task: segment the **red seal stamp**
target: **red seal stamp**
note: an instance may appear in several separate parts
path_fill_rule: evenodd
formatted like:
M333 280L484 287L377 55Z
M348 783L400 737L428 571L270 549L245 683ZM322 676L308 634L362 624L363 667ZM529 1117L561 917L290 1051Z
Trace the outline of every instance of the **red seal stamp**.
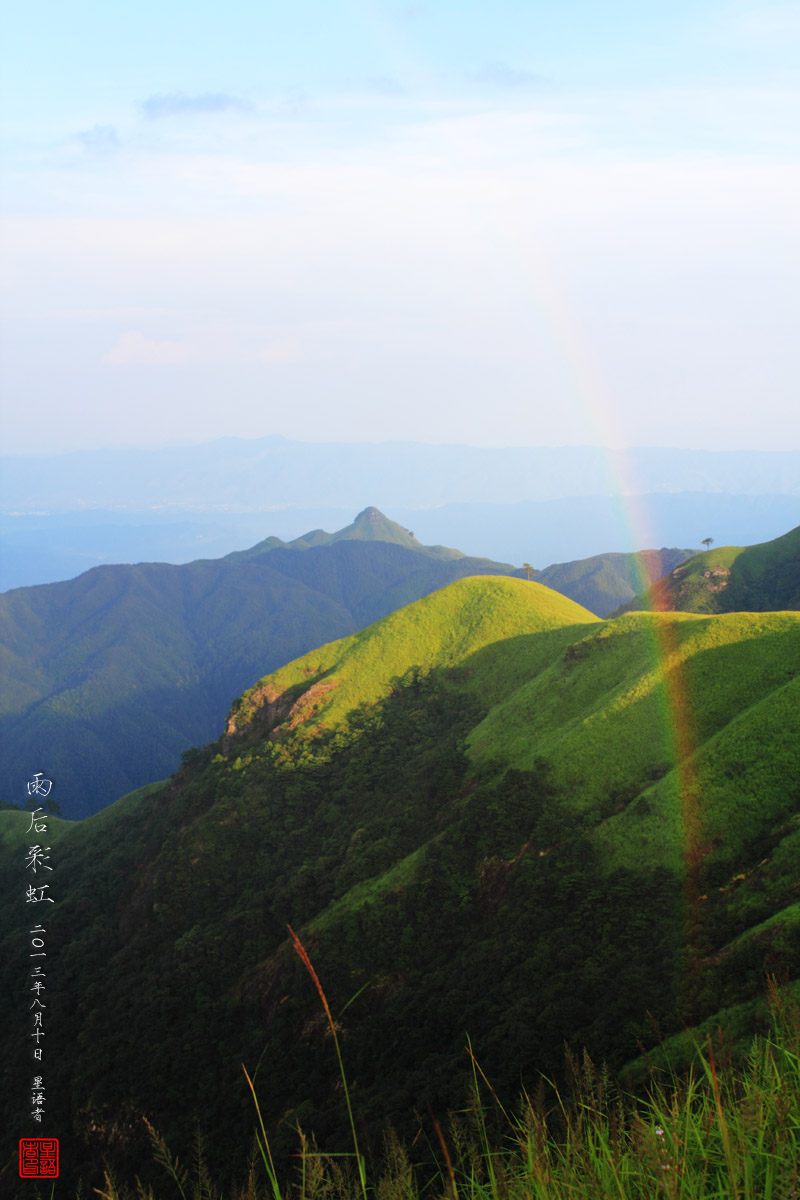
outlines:
M52 1138L24 1138L20 1140L19 1159L19 1175L24 1178L54 1178L58 1176L59 1158L58 1139Z

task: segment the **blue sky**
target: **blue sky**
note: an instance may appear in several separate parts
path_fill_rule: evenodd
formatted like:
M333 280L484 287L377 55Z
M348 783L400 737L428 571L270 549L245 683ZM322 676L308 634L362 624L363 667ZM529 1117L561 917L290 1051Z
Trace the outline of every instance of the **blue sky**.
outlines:
M277 433L310 440L424 440L494 445L586 444L799 448L798 359L800 4L735 2L385 3L367 0L282 4L136 3L45 3L6 11L2 71L4 449L14 454Z

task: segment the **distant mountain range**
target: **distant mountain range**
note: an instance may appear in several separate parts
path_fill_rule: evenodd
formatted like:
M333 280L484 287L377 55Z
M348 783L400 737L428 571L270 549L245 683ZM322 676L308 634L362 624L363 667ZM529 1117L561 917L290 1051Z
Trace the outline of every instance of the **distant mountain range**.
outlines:
M258 680L233 705L215 743L191 752L175 777L132 794L82 823L47 819L56 904L48 907L48 1024L55 1048L47 1068L48 1116L62 1134L64 1169L84 1176L85 1193L102 1186L102 1162L144 1178L152 1157L141 1116L151 1120L183 1162L199 1123L212 1171L244 1176L255 1120L240 1063L254 1076L272 1151L281 1163L293 1163L299 1127L326 1151L346 1147L347 1119L319 997L286 933L291 923L309 952L336 1016L363 1153L372 1155L389 1123L409 1145L429 1107L435 1118L465 1106L471 1070L465 1039L502 1103L536 1089L540 1072L569 1089L562 1062L565 1043L579 1071L583 1049L612 1079L645 1049L681 1065L693 1038L735 1054L757 1025L766 972L789 984L800 979L798 776L800 769L800 613L638 613L606 622L537 582L484 574L451 583L350 636L320 647ZM407 554L421 573L465 563L400 546L347 539L298 551L279 547L232 562L154 571L92 572L62 611L92 667L120 650L91 614L91 590L105 588L109 611L156 618L167 590L175 613L206 607L238 630L255 681L259 649L250 615L250 572L259 572L268 601L289 580L294 601L345 617L350 588L365 613L409 585ZM0 1118L12 1144L31 1131L22 1098L30 1087L30 1060L21 1049L30 1016L19 1000L30 915L18 900L29 815L0 811L0 902L8 916L0 942ZM30 633L44 629L45 609L26 612ZM147 638L141 623L129 657L146 654ZM356 529L382 528L380 514L362 515ZM218 643L204 647L221 664L227 650ZM308 586L325 579L328 598Z
M766 543L746 547L726 546L709 549L666 571L663 577L649 589L624 605L622 611L642 610L678 611L702 613L753 612L800 609L800 526L786 534Z
M91 450L55 456L0 459L0 511L63 511L89 508L233 510L327 506L335 495L337 505L357 507L365 495L379 497L383 506L429 508L454 502L507 504L525 500L549 500L574 496L691 492L800 495L800 451L719 451L643 448L614 452L596 446L487 448L407 442L363 443L303 443L272 435L258 439L225 438L210 443L159 448Z
M798 523L800 503L794 495L745 496L706 492L647 495L624 498L601 496L505 504L451 503L430 509L391 508L391 518L415 532L419 543L456 545L466 554L519 565L527 560L540 570L551 564L586 559L610 551L631 553L648 546L698 546L708 533L721 543L763 543ZM237 512L169 510L128 511L93 510L33 515L0 515L0 591L69 579L96 565L160 561L180 564L202 558L216 558L249 546L263 537L265 529L288 542L312 528L336 529L350 521L353 508L284 508L265 511Z
M616 453L596 447L540 447L493 449L400 442L377 444L315 444L270 437L154 449L89 451L42 458L0 458L0 590L68 579L95 565L145 561L190 562L199 556L217 557L252 544L266 529L288 541L315 526L338 529L369 496L423 542L458 546L469 555L518 564L528 560L538 568L610 552L630 553L647 546L697 546L708 534L721 543L753 544L775 537L800 520L800 452L730 452L636 449Z
M472 558L443 546L422 547L413 534L369 507L349 526L332 535L317 529L287 544L275 536L219 560L200 560L180 566L155 563L95 568L68 582L14 590L0 597L0 677L3 699L0 714L0 774L7 789L44 765L56 780L64 814L74 818L94 813L128 791L176 770L181 752L214 738L231 701L258 676L320 645L350 633L457 578L478 574L527 574L504 563ZM690 556L691 551L666 551L642 557L617 555L551 568L541 576L564 592L579 595L603 614L633 595L637 588Z

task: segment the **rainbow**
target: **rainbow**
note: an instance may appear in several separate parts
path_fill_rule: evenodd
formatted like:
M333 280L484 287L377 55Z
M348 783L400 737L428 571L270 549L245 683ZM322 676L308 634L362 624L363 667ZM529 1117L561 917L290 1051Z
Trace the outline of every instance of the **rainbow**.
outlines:
M616 406L576 318L557 282L541 240L532 229L521 231L503 216L506 205L503 185L488 175L481 194L480 226L493 234L499 253L516 271L523 260L533 309L548 333L591 444L605 448L606 488L616 504L621 539L643 549L653 545L654 539L642 495L642 481L635 477ZM686 897L687 929L696 929L703 898L699 894L698 869L704 853L699 784L695 767L696 744L686 672L680 649L681 631L686 622L665 611L664 599L656 591L654 609L645 627L654 673L662 688L661 722L666 756L674 765L678 794L678 818ZM405 76L412 77L423 87L428 81L419 47L410 44L410 35L370 0L350 0L350 7ZM638 593L650 587L650 577L643 559L638 559ZM689 934L690 962L695 959Z
M677 792L677 807L684 882L688 961L683 979L679 981L686 1015L690 1020L698 957L696 942L705 897L701 896L699 870L704 854L700 788L695 763L696 742L686 669L680 650L682 619L667 611L667 594L654 588L652 612L645 628L654 670L660 675L663 691L661 726L668 759L674 764ZM608 487L618 501L620 525L640 549L648 548L653 542L640 482L635 477L611 397L576 322L540 252L536 266L537 291L562 363L567 369L595 444L605 444ZM650 579L643 560L638 558L638 593L650 588Z
M606 488L616 501L621 539L643 549L653 546L654 540L643 497L642 480L636 479L615 404L575 316L557 283L543 248L528 238L524 247L533 306L548 331L592 444L605 448ZM666 612L666 595L654 592L654 609L644 627L655 678L662 690L660 722L666 757L672 763L676 781L678 834L684 882L686 935L688 963L682 979L678 979L680 1005L690 1020L698 960L697 935L701 925L702 903L699 868L705 853L701 812L701 793L695 765L696 742L686 669L680 647L682 630L687 626L680 616ZM651 586L645 560L638 558L638 594ZM522 247L516 243L513 258L518 263Z

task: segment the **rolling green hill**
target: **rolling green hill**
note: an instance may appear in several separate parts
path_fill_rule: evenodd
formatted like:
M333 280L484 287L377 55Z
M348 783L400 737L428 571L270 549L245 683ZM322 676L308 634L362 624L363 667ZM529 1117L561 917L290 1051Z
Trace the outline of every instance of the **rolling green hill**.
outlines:
M499 1095L513 1099L543 1071L559 1079L565 1041L616 1071L660 1040L738 1006L740 1027L752 1028L765 971L800 979L800 678L800 615L788 612L713 616L640 612L605 622L549 589L523 580L482 576L457 581L357 633L314 650L256 682L233 706L220 741L190 754L173 779L139 790L79 824L49 818L55 904L46 915L50 942L53 1124L63 1131L70 1161L87 1174L102 1155L140 1175L149 1154L138 1116L150 1116L180 1154L188 1146L196 1118L213 1137L208 1153L226 1167L245 1151L253 1120L240 1062L253 1074L277 1155L294 1151L297 1123L338 1149L346 1119L318 996L287 941L287 922L300 932L337 1016L357 1121L368 1149L387 1122L413 1137L413 1111L441 1113L463 1105L468 1071L465 1034ZM27 907L19 902L27 817L0 812L0 903L13 915L0 947L3 1065L0 1114L15 1137L29 1064L18 1048L26 1012L13 1001L25 968Z
M442 546L421 547L412 533L369 507L334 535L317 529L287 544L274 537L218 560L200 560L179 567L161 563L98 567L66 582L16 590L0 596L0 770L10 801L31 771L44 767L57 782L62 811L69 817L89 816L131 789L164 776L177 767L182 751L215 738L233 698L259 676L321 644L352 632L458 578L480 573L513 574L511 565L468 557ZM582 564L565 564L556 570L556 587L616 604L633 592L624 579L637 555L612 556Z
M727 546L709 550L670 570L662 580L624 606L629 612L635 609L708 613L796 610L800 609L800 526L786 534L769 542L747 547Z

